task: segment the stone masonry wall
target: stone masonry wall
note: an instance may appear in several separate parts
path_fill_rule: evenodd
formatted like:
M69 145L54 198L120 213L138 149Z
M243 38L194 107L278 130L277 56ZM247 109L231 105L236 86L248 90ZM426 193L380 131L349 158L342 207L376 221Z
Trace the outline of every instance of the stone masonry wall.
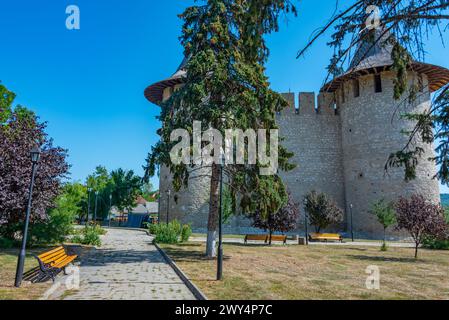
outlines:
M345 196L342 160L341 131L340 118L335 111L333 94L319 94L318 99L318 106L316 107L314 93L300 93L298 97L298 111L295 105L295 97L293 93L283 94L290 106L282 111L277 118L280 129L280 136L286 139L281 143L295 155L290 161L298 166L292 171L280 173L293 197L295 202L299 203L301 216L304 212L303 200L307 193L313 190L326 193L331 198L343 209L345 205ZM303 219L300 219L299 227L303 230Z

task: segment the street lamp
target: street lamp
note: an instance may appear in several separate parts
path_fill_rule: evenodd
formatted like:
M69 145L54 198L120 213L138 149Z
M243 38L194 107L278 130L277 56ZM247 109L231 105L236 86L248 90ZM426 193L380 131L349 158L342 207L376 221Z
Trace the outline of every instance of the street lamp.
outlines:
M167 203L166 218L166 222L168 226L169 220L169 216L170 200L171 191L169 188L167 191Z
M309 244L308 239L308 223L307 214L307 210L306 208L308 203L308 199L306 198L304 201L305 206L304 211L304 217L305 233L305 242L307 246Z
M354 238L353 225L353 205L351 202L350 207L350 212L351 228L351 234L352 242L354 242Z
M223 205L223 179L224 163L225 159L223 154L222 162L221 160L220 181L220 199L219 220L219 242L218 246L217 267L217 280L222 280L223 266L223 260L222 233L222 227Z
M94 216L94 223L96 223L97 219L97 203L99 191L96 191L95 194L95 201Z
M110 194L109 197L109 219L108 224L110 228L111 225L111 219L112 203L112 194Z
M29 190L28 202L24 227L21 250L18 257L18 261L16 273L15 284L16 287L20 287L22 281L23 275L24 263L26 251L26 246L28 230L29 223L32 203L32 195L34 184L35 175L37 170L37 165L40 159L41 150L37 147L35 147L31 150L30 155L32 163L32 169L31 180Z
M90 212L90 197L92 189L93 188L88 188L88 203L87 214L87 218L86 225L88 225Z

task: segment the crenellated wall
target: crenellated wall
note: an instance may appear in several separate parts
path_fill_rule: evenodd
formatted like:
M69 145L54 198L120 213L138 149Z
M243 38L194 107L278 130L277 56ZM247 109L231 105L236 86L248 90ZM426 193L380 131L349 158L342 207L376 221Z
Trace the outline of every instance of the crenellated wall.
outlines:
M341 136L341 121L335 110L334 94L319 94L317 100L314 93L300 93L295 97L295 93L284 93L284 97L289 103L289 107L276 116L280 129L280 136L286 139L281 143L295 155L290 161L298 166L293 171L280 173L294 199L301 207L301 214L303 211L303 200L306 194L312 190L326 193L343 209L345 205L345 198ZM300 225L304 223L301 218ZM299 101L296 105L294 100Z

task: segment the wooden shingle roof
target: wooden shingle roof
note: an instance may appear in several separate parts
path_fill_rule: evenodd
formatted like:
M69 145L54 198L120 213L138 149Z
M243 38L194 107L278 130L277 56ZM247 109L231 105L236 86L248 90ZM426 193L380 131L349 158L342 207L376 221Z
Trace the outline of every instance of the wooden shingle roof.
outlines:
M151 102L155 104L160 105L163 99L163 93L166 88L175 86L175 85L183 83L183 78L185 77L186 73L184 69L188 59L184 59L181 64L178 68L176 72L170 77L164 80L155 83L146 88L144 92L145 97Z
M393 62L392 57L393 44L389 33L385 33L382 29L374 30L374 36L365 38L358 47L348 69L345 73L326 84L321 88L320 92L334 92L339 89L342 83L354 78L365 75L377 73L391 69ZM449 70L442 67L417 61L413 61L409 67L410 69L419 74L425 74L428 78L430 91L433 92L438 90L449 82Z

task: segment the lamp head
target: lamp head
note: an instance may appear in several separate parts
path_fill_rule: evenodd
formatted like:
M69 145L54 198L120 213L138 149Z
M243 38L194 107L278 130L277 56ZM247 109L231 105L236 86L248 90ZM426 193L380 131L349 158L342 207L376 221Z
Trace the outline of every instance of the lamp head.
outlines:
M41 151L38 146L34 146L30 152L30 156L33 163L33 164L37 164L38 163L40 159Z

